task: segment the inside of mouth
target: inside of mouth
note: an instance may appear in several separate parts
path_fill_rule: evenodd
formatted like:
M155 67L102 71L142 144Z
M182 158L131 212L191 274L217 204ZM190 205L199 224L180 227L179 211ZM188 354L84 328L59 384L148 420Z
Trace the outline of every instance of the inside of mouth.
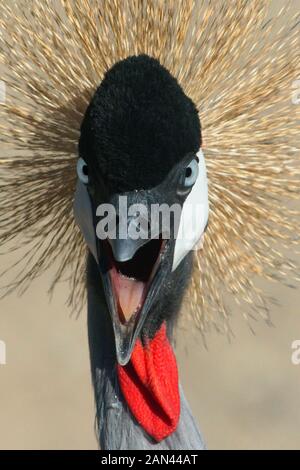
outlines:
M109 271L113 293L118 314L121 323L127 323L130 319L138 314L144 302L148 288L155 273L159 259L159 255L162 249L163 243L163 239L159 238L149 241L137 251L132 259L124 262L119 262L114 259L113 252L108 242L107 244L109 261Z

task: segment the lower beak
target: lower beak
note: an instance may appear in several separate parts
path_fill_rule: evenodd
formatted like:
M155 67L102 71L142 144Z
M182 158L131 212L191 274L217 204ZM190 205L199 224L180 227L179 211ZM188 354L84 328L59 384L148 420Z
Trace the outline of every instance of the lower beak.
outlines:
M126 248L126 239L114 240L114 251L107 239L99 242L99 267L107 303L111 317L114 331L117 359L119 364L123 366L127 364L130 359L136 340L141 331L150 309L154 302L167 270L163 269L162 262L168 243L161 238L151 240L139 247L132 257L123 261L117 260L114 253L122 253L122 243Z

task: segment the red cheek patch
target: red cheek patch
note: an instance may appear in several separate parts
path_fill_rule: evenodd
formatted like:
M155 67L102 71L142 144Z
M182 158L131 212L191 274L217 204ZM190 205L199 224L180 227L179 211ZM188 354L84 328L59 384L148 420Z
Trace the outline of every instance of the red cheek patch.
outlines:
M143 346L141 341L137 340L129 363L125 366L117 366L118 379L124 397L133 415L137 421L149 435L153 437L156 441L160 441L176 430L180 414L180 400L178 382L178 371L175 356L166 334L166 325L164 323L153 339Z

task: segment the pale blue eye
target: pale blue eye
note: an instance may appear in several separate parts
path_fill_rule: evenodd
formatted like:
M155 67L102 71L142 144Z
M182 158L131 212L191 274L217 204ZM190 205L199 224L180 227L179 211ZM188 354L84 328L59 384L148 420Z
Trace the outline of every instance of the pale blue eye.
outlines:
M87 184L89 181L88 171L88 167L85 161L81 158L79 158L77 162L77 173L79 180L85 184Z
M193 159L186 168L185 171L184 187L187 188L193 186L197 179L199 172L199 168L198 163L196 159Z

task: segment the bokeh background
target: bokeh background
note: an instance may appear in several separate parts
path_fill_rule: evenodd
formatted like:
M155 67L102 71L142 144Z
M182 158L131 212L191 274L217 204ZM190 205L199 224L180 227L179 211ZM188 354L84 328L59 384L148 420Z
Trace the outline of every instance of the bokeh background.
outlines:
M300 365L293 365L291 360L293 340L300 339L300 289L292 290L282 286L262 284L268 295L276 296L281 305L271 307L272 328L260 322L252 323L253 333L243 319L236 306L232 306L231 326L234 336L230 343L226 337L213 332L206 337L207 348L192 327L188 327L178 335L176 350L182 383L209 449L300 449ZM34 282L28 292L20 298L13 294L0 302L0 340L5 341L7 350L7 364L0 366L0 449L97 449L97 444L94 429L94 403L89 368L86 320L85 312L77 319L71 316L65 303L67 284L60 284L50 304L47 292L54 270ZM11 256L0 257L1 270L9 266L15 258ZM276 0L271 3L271 12L287 4L286 0ZM292 0L293 10L300 11L300 0ZM288 255L300 261L300 257L291 251Z

